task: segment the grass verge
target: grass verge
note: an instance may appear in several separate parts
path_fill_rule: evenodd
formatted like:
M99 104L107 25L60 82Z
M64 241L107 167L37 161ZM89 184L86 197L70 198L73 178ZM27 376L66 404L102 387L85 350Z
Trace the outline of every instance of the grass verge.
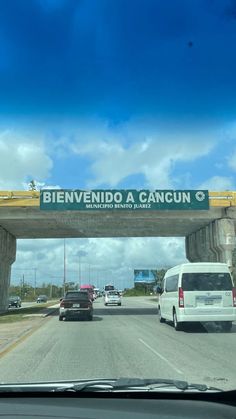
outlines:
M150 293L145 293L145 291L133 289L132 289L125 291L125 292L123 296L126 297L135 297L142 296L149 297L150 295Z
M41 304L37 304L37 306L33 306L24 308L16 309L11 309L7 312L2 314L0 314L0 324L3 323L11 323L21 321L28 319L32 316L32 318L39 313L45 311L43 310L53 305L51 304L53 303L43 303ZM28 315L27 316L27 317L24 316Z

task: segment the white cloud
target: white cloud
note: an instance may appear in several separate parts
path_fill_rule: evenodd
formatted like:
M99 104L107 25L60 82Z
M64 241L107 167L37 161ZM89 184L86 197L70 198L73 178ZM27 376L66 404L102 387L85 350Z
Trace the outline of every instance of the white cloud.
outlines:
M42 189L63 189L58 185L48 185L44 182L41 182L35 181L35 186L37 191L40 191ZM29 189L29 183L27 183L23 182L22 184L24 189L27 190Z
M93 176L87 183L88 188L94 188L104 184L109 184L112 188L129 176L137 174L143 174L146 180L146 187L155 188L171 188L176 186L177 179L172 179L172 173L175 163L180 162L189 162L206 155L210 152L214 145L214 141L213 134L207 133L205 135L192 133L181 132L166 134L165 132L161 133L158 130L139 128L132 126L121 127L118 135L118 130L103 126L100 131L99 126L84 130L84 137L81 131L77 136L78 140L71 145L71 150L76 154L83 156L87 156L92 160L91 169ZM129 145L126 145L126 140Z
M23 185L28 178L32 179L43 180L48 177L53 164L51 159L46 152L45 146L42 141L31 137L24 137L13 131L5 131L0 134L0 190L17 189L22 189Z
M218 176L213 176L199 185L198 189L207 189L210 191L220 191L235 190L236 185L234 180L230 177Z
M45 183L41 183L39 186L39 189L62 189L61 186L57 185L46 185ZM39 185L39 182L38 183Z
M228 167L234 171L236 171L236 150L235 146L236 138L236 121L234 121L227 125L223 134L226 141L225 146L226 144L226 149L228 152L228 156L226 160Z
M67 281L79 282L79 260L81 263L81 278L83 283L91 282L98 286L102 286L108 282L114 282L117 287L133 286L133 269L155 269L172 266L185 261L184 238L129 238L125 239L115 238L100 239L66 239L66 253ZM63 271L64 243L63 239L43 239L39 240L18 240L18 246L17 257L16 261L12 267L12 282L18 282L24 273L26 282L34 283L34 270L36 267L37 281L38 285L43 282L52 282L56 284L62 284L63 280Z
M233 154L228 158L228 166L234 171L236 171L236 149Z

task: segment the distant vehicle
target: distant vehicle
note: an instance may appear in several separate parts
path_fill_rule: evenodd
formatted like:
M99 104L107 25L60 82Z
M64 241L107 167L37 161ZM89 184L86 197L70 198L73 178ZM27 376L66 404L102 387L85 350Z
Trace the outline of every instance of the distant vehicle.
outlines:
M93 286L89 284L84 284L86 285L81 285L80 287L80 291L85 292L87 291L89 294L92 301L94 301L95 297L94 292L94 288Z
M94 288L94 291L96 295L96 297L101 297L102 295L102 293L100 289L98 288Z
M232 325L232 321L236 321L236 291L233 285L232 278L227 264L221 263L187 263L172 268L167 271L164 277L163 288L158 287L157 291L160 293L159 302L159 318L161 323L167 320L173 321L176 330L181 330L186 322L215 322L219 323L224 331L230 331Z
M9 299L9 307L17 307L15 308L21 307L21 298L18 296L10 296Z
M121 297L119 292L115 290L111 290L113 291L108 291L105 293L104 300L104 305L107 306L109 304L115 304L119 306L121 306Z
M96 294L95 290L93 290L93 300L96 300L97 296L97 292Z
M115 290L115 286L111 284L107 284L106 286L105 284L104 290L105 292Z
M90 321L93 320L93 305L88 292L84 291L70 291L66 293L65 297L61 300L59 310L59 321L66 320L70 318L85 318Z
M48 300L48 297L45 295L42 295L38 296L38 297L36 301L37 303L41 303L45 302L45 304Z

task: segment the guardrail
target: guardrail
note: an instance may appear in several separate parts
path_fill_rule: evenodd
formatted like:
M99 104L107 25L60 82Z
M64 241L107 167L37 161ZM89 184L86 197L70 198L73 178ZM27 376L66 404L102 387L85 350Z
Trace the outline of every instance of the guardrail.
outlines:
M38 191L0 191L0 207L25 207L23 206L30 207L39 207L39 202L40 192Z
M0 207L39 207L39 203L40 191L0 191ZM236 191L225 191L223 192L209 192L209 199L210 207L229 207L236 206Z
M209 190L209 201L210 207L229 207L236 206L236 193L235 191L215 192L210 192Z

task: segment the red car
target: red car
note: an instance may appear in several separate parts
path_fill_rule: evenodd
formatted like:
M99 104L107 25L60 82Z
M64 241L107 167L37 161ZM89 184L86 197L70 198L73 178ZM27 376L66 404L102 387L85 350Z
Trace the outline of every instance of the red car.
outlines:
M94 302L94 287L92 285L86 284L85 285L81 285L80 287L80 291L85 292L87 291L92 302L93 300Z

